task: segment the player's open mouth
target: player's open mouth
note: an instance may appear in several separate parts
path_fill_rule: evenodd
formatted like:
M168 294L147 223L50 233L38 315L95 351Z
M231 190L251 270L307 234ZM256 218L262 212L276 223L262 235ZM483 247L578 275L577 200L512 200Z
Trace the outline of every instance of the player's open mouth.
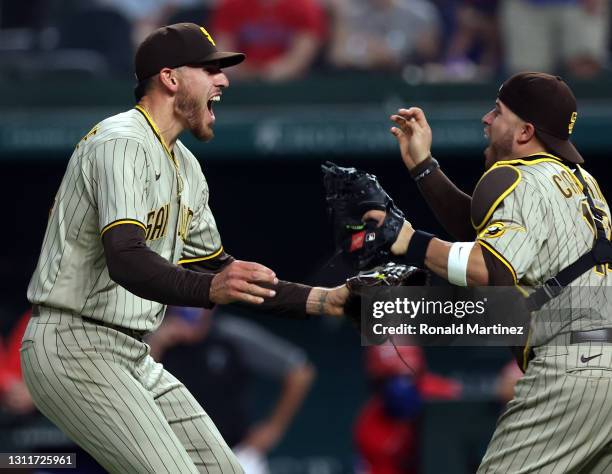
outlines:
M213 103L216 102L220 102L221 100L221 96L219 95L215 95L209 99L207 103L207 107L211 116L213 119L213 121L215 117L213 109Z

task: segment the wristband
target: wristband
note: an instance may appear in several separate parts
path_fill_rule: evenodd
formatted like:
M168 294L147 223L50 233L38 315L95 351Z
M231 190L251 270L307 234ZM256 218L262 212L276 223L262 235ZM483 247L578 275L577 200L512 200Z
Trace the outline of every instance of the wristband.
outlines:
M428 246L430 242L435 236L424 231L416 230L411 238L406 252L404 256L405 263L421 268L425 268L425 259Z
M415 182L418 182L430 174L436 169L440 167L440 166L437 160L430 155L429 157L431 162L428 165L423 171L412 177Z
M448 281L452 284L465 287L467 284L467 267L470 253L475 243L476 242L456 242L452 244L448 257L447 267Z

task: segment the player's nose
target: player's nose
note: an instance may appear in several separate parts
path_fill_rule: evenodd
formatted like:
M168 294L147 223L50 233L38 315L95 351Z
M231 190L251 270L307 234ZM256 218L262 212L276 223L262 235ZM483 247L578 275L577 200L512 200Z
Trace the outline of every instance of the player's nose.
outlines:
M493 113L493 109L492 109L483 116L481 120L482 123L487 126L491 124L491 118Z
M222 88L227 88L229 85L229 80L225 73L221 71L215 75L215 86Z

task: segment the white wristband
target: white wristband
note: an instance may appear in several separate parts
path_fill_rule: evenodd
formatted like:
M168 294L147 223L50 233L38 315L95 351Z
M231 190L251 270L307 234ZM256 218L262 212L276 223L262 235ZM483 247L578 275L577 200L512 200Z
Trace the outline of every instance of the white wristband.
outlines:
M467 287L467 267L470 253L475 243L476 242L457 242L452 244L449 254L447 265L448 281L455 285Z

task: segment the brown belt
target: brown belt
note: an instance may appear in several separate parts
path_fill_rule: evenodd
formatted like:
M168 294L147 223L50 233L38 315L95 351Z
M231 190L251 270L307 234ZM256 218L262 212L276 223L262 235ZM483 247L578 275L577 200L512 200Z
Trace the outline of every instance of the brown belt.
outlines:
M585 343L591 342L598 343L612 343L612 328L604 328L600 329L585 331L577 331L571 332L570 339L570 344Z
M148 332L144 330L137 330L124 327L120 326L110 323L98 320L84 316L78 315L71 313L75 318L79 318L88 323L104 327L115 330L142 342L144 337ZM32 317L40 317L40 310L38 305L32 305Z

